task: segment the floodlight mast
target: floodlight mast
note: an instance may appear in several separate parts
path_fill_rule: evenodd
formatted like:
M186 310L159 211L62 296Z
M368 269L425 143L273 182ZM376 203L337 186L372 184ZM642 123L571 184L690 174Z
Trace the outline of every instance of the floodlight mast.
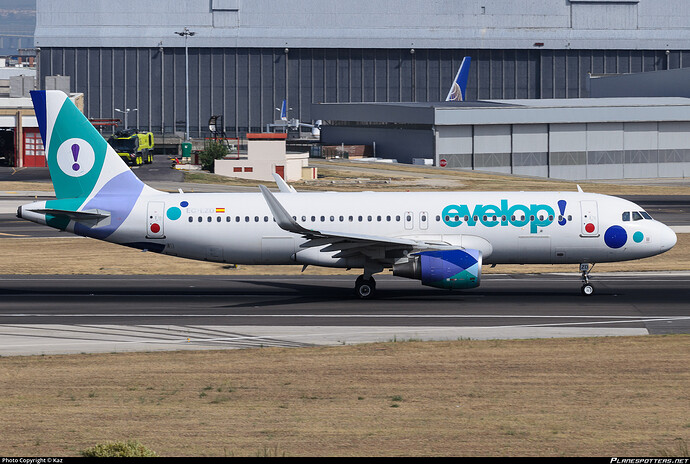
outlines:
M188 51L187 38L195 35L195 32L191 31L185 26L182 32L174 32L178 35L184 37L185 49L185 71L186 69L185 78L186 102L186 112L185 141L188 141L190 139L189 134L189 86L188 84L189 80L188 76L189 72L188 59Z

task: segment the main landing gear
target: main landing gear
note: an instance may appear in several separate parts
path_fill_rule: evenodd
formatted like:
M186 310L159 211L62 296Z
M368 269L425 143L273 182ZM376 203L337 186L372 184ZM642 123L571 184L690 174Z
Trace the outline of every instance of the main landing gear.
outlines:
M589 296L594 293L594 289L593 285L589 281L589 274L595 265L593 263L590 269L589 263L581 263L580 266L581 276L583 284L581 288L581 293L585 296Z
M370 299L374 296L376 288L376 284L375 280L372 275L367 278L364 274L359 276L356 280L354 289L357 296L361 299Z

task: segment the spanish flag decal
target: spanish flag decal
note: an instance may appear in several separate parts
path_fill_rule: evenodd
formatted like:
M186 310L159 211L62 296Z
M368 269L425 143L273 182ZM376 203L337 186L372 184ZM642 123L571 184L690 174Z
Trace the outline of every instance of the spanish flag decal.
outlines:
M216 208L215 211L217 213L225 213L225 208Z

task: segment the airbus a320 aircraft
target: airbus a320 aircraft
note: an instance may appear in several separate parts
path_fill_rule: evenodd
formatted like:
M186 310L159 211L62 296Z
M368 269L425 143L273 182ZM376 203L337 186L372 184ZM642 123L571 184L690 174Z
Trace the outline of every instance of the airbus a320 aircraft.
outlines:
M578 192L420 192L298 193L276 176L281 192L274 194L262 185L258 193L168 193L155 190L141 182L62 91L32 91L32 96L57 199L19 206L18 217L81 235L154 252L200 260L241 264L295 264L364 269L354 286L359 298L373 297L376 287L373 275L390 268L394 275L419 280L425 285L448 289L466 289L479 286L482 264L525 263L548 264L564 263L581 264L584 295L594 292L589 280L589 264L636 259L656 255L672 248L677 241L674 232L630 201L603 195Z

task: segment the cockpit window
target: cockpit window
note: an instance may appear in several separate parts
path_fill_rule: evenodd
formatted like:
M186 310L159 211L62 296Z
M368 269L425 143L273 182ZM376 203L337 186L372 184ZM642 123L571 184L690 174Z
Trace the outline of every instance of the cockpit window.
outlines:
M630 221L630 212L627 211L622 213L622 221Z
M638 221L643 219L642 215L638 212L634 211L632 216L633 220L634 221Z
M644 211L640 211L640 214L646 219L647 219L651 220L652 218L649 214Z

